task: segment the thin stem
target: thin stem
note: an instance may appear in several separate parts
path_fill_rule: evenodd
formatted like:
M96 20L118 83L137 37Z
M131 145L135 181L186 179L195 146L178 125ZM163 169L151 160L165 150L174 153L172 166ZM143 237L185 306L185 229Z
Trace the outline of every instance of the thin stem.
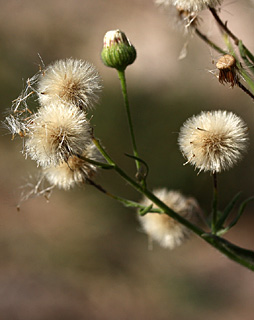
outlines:
M106 169L111 169L114 167L110 164L106 163L93 160L81 155L75 154L75 156L84 161L94 165L101 168Z
M88 183L99 191L103 193L111 198L120 202L126 206L127 207L132 207L142 209L146 209L146 206L144 206L139 203L123 198L115 195L109 192L104 188L103 187L92 180L88 178L86 180L87 184ZM158 213L162 213L162 210L158 208L151 208L150 207L149 212Z
M227 23L223 23L222 21L218 15L216 9L214 8L209 7L209 9L216 21L223 31L231 37L236 45L238 45L239 41L238 37L233 34L228 28L227 25Z
M218 52L225 55L226 54L228 53L222 49L213 42L197 28L195 28L195 31L198 36L204 41L212 48Z
M250 269L250 270L254 270L254 252L238 247L219 237L206 233L201 229L193 224L189 221L179 215L171 209L151 192L145 186L145 188L128 176L121 168L117 166L104 149L96 138L93 138L93 140L98 149L102 154L108 162L109 164L113 165L116 172L129 184L133 187L139 192L144 195L149 199L156 205L166 214L191 230L201 238L208 243L225 255L234 261ZM217 190L217 181L215 178L214 183ZM247 258L243 258L240 254L244 253ZM248 260L250 255L250 261ZM238 254L236 253L238 250Z
M216 233L217 217L217 212L218 194L217 179L217 175L215 171L213 174L213 196L212 213L212 233L214 234Z
M202 237L205 241L214 247L222 253L232 260L249 269L253 271L254 271L254 252L249 250L244 249L240 247L236 246L228 241L217 236L209 234L203 234Z
M237 82L236 82L240 89L241 89L254 100L254 95L241 83L238 79Z
M133 152L134 156L138 158L139 157L138 154L137 149L134 132L133 125L131 117L129 102L127 91L127 87L126 83L125 72L124 70L118 70L118 75L121 83L121 87L125 105L126 110L127 114L128 122L131 136ZM135 160L136 164L137 171L139 172L140 168L140 162L137 160Z
M197 234L201 236L204 232L203 230L194 225L190 222L184 218L179 215L171 209L151 192L145 187L144 187L137 182L131 178L118 166L117 166L104 149L96 138L92 138L94 143L98 149L102 154L109 164L113 165L114 163L114 170L126 181L139 192L143 194L167 214Z

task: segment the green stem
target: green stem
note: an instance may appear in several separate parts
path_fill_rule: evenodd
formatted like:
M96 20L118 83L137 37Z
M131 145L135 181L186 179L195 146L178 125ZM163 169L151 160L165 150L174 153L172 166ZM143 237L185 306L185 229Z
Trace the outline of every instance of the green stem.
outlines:
M134 156L138 158L139 157L138 154L137 149L134 132L131 116L129 102L128 98L126 80L125 75L125 71L123 70L118 70L118 75L120 80L122 92L124 100L126 110L127 114L128 122L131 136L133 152ZM137 172L141 171L140 170L140 162L137 160L135 160L136 164Z
M88 178L86 180L87 182L98 190L106 195L111 198L123 204L127 207L139 208L140 209L144 210L148 207L142 205L139 203L123 198L115 195L111 193L106 190L100 185L96 183L92 180ZM158 213L162 213L162 210L158 208L149 208L149 212Z
M242 90L254 100L254 96L242 83L238 80L237 79L237 84L241 90Z
M215 8L209 7L209 9L213 16L216 21L222 30L232 39L233 39L234 43L238 46L239 41L238 37L233 34L228 28L227 25L227 23L223 23L219 16L218 16L217 12Z
M207 36L200 32L201 31L197 28L195 28L195 31L198 36L212 48L218 52L224 55L228 53L222 49L209 39Z
M205 241L214 247L222 253L232 260L249 269L253 271L254 271L254 252L246 249L244 249L233 244L226 240L214 235L208 234L203 234L202 237Z
M167 214L171 217L176 220L180 223L184 225L195 233L201 236L204 232L203 230L194 225L190 222L175 212L171 209L151 192L145 187L144 187L137 182L131 178L118 166L117 166L104 149L96 138L93 138L93 141L96 146L101 153L108 162L110 165L114 166L114 170L126 181L139 192L144 195L149 199Z
M194 232L197 235L232 260L250 269L250 270L254 270L254 263L253 252L236 246L221 238L213 235L205 233L202 229L194 225L189 221L179 215L171 209L151 192L145 186L145 188L128 176L121 168L117 166L101 145L99 141L95 138L93 138L93 142L104 157L114 168L117 173L129 184L133 187L139 192L144 195L149 199L165 213ZM246 257L245 259L240 255L245 255ZM236 254L237 251L240 254Z
M217 179L217 175L215 171L213 174L213 196L212 213L212 233L215 234L216 234L217 216L217 210L218 196Z

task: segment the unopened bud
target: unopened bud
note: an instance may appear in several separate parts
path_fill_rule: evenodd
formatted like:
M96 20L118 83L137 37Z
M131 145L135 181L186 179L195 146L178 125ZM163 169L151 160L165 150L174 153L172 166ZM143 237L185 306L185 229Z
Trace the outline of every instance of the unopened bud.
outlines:
M131 64L135 61L136 57L136 51L134 47L123 32L119 30L113 30L107 32L104 37L104 44L103 49L101 55L103 63L107 66L114 68L118 70L125 70L127 66Z

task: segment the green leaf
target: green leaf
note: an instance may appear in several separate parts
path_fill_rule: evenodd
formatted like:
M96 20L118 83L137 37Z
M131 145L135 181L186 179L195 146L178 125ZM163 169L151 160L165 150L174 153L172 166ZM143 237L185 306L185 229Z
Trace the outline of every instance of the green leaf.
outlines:
M224 234L230 230L233 226L235 226L238 221L242 215L244 210L246 206L250 201L254 200L254 196L251 197L242 202L238 210L238 212L236 216L227 227L220 230L216 233L219 236Z
M240 54L244 62L251 72L254 73L254 64L253 66L254 58L253 56L249 51L243 44L241 40L239 40L238 47ZM251 59L252 61L248 60Z
M218 230L222 228L223 228L223 224L224 224L227 218L230 214L235 205L239 198L241 194L241 192L238 192L234 197L229 203L224 210L218 221L217 220L216 229Z
M242 202L239 208L237 216L235 218L228 226L229 229L233 227L238 221L243 213L244 210L246 206L250 201L254 200L254 196L251 197Z

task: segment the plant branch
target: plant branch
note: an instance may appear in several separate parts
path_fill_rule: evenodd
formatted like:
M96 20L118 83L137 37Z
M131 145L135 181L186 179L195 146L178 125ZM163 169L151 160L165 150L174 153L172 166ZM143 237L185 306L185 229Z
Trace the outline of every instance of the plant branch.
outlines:
M215 8L209 7L209 9L213 16L216 21L220 27L234 42L238 47L239 40L238 37L233 34L228 28L227 26L227 22L223 23L219 16L218 16L217 12Z
M132 120L130 110L129 101L127 91L127 87L125 75L125 71L123 70L117 70L118 72L118 74L121 85L122 92L124 100L125 107L127 115L128 122L130 131L132 144L133 152L134 156L137 158L139 158L139 156L137 150L136 142L135 137ZM141 165L140 166L140 161L137 159L135 161L137 170L137 174L139 174Z
M123 206L130 207L138 208L144 210L148 207L142 205L139 203L123 198L115 195L109 192L103 188L103 187L92 180L88 178L86 180L87 184L88 183L99 191L103 193L111 198L120 202L123 204L125 205ZM158 208L151 208L153 207L149 208L149 212L158 213L162 213L162 210Z
M148 199L162 210L162 212L168 215L172 218L188 228L205 241L221 252L232 260L250 269L250 270L254 270L254 252L238 247L223 239L214 235L207 233L178 214L170 208L150 191L142 186L130 177L116 164L114 162L104 149L96 138L93 138L94 143L107 161L113 166L115 171L130 185L140 193L146 196Z
M197 28L195 28L195 31L198 36L212 48L218 52L224 55L228 53L226 51L222 49L213 42Z

